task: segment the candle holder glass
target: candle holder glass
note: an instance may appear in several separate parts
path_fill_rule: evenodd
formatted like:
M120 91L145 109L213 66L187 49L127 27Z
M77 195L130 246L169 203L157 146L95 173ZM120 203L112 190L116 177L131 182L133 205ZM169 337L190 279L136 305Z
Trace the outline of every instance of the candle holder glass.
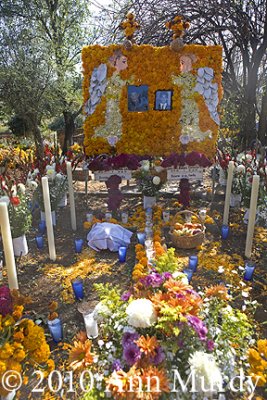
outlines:
M38 225L38 229L40 234L43 235L45 233L46 227L46 222L44 221L40 221L40 223Z
M91 313L85 314L83 314L84 321L86 330L87 337L90 339L94 339L98 337L98 327L97 322L94 318L94 314L92 311Z
M124 263L126 261L127 247L123 246L120 246L118 250L119 262Z
M63 338L63 331L61 319L57 318L53 320L48 320L48 327L51 335L55 343L59 343Z
M83 243L83 239L75 239L75 252L77 253L81 253L82 251Z
M195 272L191 269L187 268L188 269L184 269L183 272L187 277L189 284L191 281L193 276L193 272Z
M139 244L144 245L146 236L147 235L143 232L137 232L137 236Z
M193 272L195 272L197 268L198 262L198 256L194 255L190 256L189 257L189 261L188 268L193 270Z
M254 272L256 266L254 265L256 264L251 261L247 261L245 264L244 280L248 281L252 281L253 280L253 276Z
M221 232L221 236L223 240L226 240L227 239L229 235L230 229L228 225L222 225Z
M72 287L75 295L76 300L82 300L84 297L83 280L78 278L78 279L73 280L71 283L72 283Z
M108 212L105 213L105 218L106 222L109 222L112 218L112 213Z
M35 238L36 244L38 249L43 249L44 245L44 239L42 235L37 235Z

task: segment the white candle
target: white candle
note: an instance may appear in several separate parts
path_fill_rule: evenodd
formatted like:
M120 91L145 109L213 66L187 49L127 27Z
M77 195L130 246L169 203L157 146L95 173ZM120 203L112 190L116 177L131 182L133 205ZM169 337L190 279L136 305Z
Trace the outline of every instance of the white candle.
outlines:
M163 220L164 222L168 222L170 219L170 212L168 211L163 211Z
M123 224L129 223L128 222L128 212L123 212L121 215L121 219Z
M224 225L228 225L229 213L230 202L230 198L231 194L233 177L234 167L234 161L230 161L229 163L228 170L227 184L226 188L225 201L224 207L223 222Z
M73 186L72 173L72 169L71 162L67 162L67 174L68 180L69 198L70 205L71 221L71 226L73 231L76 231L77 228L76 219L75 203Z
M93 214L92 213L88 213L87 212L86 217L87 222L90 222L90 224L93 220Z
M49 254L50 259L54 261L56 260L56 252L55 248L54 235L52 217L50 199L48 180L48 178L46 177L42 177L42 182L43 196L45 212L45 216L47 231Z
M10 289L19 289L18 284L16 268L12 239L10 226L8 213L7 204L0 202L0 218L1 232L2 238L5 257L6 263L8 280L8 284Z
M250 203L249 214L249 218L247 232L245 255L248 258L252 257L251 256L254 231L256 216L257 208L257 204L259 188L260 179L259 175L254 175L253 177Z
M96 338L98 335L98 327L97 322L94 318L94 313L92 312L93 313L83 315L84 319L85 326L88 339L89 338Z

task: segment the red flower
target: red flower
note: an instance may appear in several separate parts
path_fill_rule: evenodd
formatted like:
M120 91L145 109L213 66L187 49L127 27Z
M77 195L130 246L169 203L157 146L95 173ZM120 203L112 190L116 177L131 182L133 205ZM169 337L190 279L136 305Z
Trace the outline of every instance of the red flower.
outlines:
M19 197L15 196L13 198L12 196L10 200L11 204L13 204L14 206L18 206L20 204L20 200Z

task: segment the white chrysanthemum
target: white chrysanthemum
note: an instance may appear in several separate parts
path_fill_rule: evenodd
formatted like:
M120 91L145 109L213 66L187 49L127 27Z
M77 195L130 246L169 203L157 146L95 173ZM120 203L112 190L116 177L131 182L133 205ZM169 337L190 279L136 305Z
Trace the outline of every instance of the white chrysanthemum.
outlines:
M245 166L241 164L237 166L237 172L240 173L245 173Z
M35 189L38 187L38 183L35 181L27 181L27 185L29 188L34 190Z
M20 183L17 185L17 189L20 193L25 194L26 189L24 184Z
M128 315L128 323L133 326L137 328L145 328L149 327L155 323L157 319L155 311L153 304L150 300L146 299L136 299L138 300L133 300L129 305L126 310L126 314Z
M95 307L95 308L93 312L93 316L96 321L101 322L105 319L105 317L109 316L111 315L111 311L104 303L100 301Z
M193 374L194 374L197 392L205 391L205 395L207 396L215 392L219 391L220 388L222 388L223 380L221 372L219 368L216 363L214 356L211 354L206 353L202 351L198 351L189 357L189 361L190 367Z
M161 181L160 177L158 176L154 176L153 179L153 184L155 185L159 185Z

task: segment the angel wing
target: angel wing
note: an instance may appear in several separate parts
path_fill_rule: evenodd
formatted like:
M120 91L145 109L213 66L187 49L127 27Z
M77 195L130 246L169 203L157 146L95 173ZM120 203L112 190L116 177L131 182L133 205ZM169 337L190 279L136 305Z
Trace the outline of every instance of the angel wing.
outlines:
M209 111L211 117L218 126L220 123L219 115L217 111L217 107L219 102L218 91L218 83L212 83L214 77L214 73L213 69L208 67L198 68L197 83L194 90L202 95L205 101L205 103Z
M106 89L107 85L107 65L105 64L100 64L98 67L94 68L94 69L92 73L90 82L89 93L90 96L88 100L85 104L85 113L88 115L92 115L94 112L97 106L100 102L103 95Z

